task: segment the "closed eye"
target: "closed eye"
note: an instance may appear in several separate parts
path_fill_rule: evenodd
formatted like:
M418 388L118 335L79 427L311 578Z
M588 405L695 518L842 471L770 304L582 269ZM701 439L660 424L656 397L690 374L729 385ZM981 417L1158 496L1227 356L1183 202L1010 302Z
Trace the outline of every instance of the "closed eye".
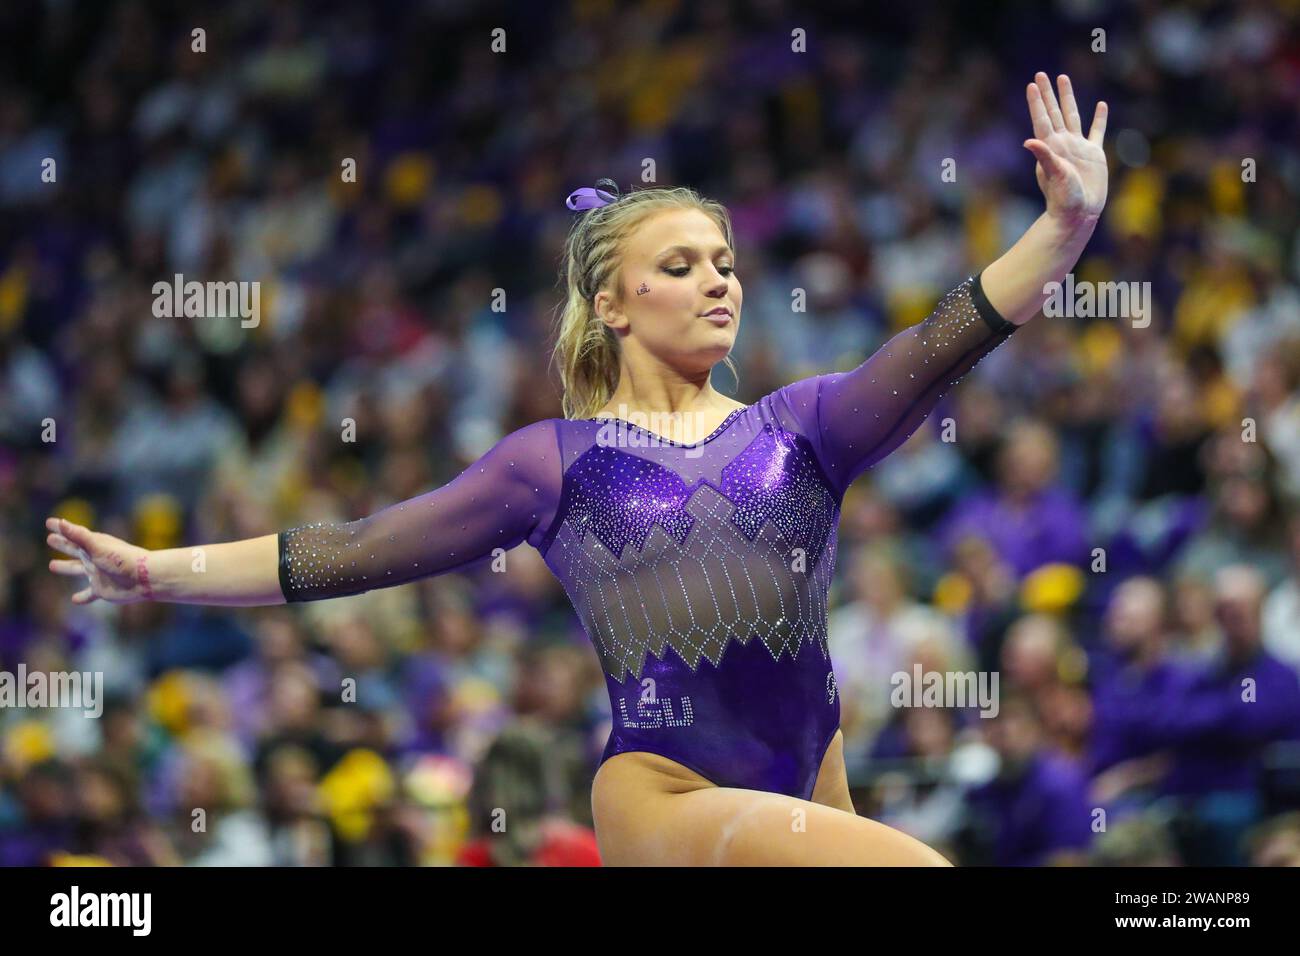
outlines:
M676 277L685 277L690 271L690 266L681 266L673 268L665 268L664 271ZM719 272L728 278L735 274L735 269L732 265L719 267Z

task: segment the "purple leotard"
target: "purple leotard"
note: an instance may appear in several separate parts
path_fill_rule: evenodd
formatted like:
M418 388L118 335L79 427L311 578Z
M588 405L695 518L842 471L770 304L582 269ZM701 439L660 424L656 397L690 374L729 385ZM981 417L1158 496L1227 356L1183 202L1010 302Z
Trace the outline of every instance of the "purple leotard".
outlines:
M803 379L731 413L711 435L691 445L672 442L618 419L544 420L509 434L449 484L351 523L309 525L280 533L280 585L287 601L306 601L357 593L463 567L527 541L539 550L570 598L601 659L610 696L614 726L603 757L644 750L678 762L717 784L811 798L823 755L839 724L839 699L827 646L827 595L833 572L840 501L851 481L910 437L948 388L1016 329L988 304L976 275L949 293L926 320L898 334L857 369Z

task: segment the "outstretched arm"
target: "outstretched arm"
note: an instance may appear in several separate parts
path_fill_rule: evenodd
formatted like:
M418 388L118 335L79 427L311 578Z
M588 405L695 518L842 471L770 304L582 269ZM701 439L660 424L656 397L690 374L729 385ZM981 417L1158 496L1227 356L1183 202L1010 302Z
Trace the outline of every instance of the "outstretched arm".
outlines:
M88 586L73 596L74 603L86 604L100 598L117 604L151 600L179 603L246 606L324 599L398 585L417 578L460 569L494 553L540 537L551 521L558 498L560 465L553 421L541 421L510 434L449 484L349 523L319 523L247 540L199 547L149 551L57 518L48 519L49 545L75 559L51 560L49 568L57 574L87 576Z
M55 574L86 577L87 585L71 597L74 604L88 604L100 599L121 604L150 600L177 603L241 606L284 604L277 577L277 535L272 534L246 540L188 548L150 551L57 517L46 520L49 546L73 558L50 560L49 567Z
M1107 169L1102 145L1107 113L1105 103L1099 103L1089 137L1084 138L1068 77L1059 77L1063 105L1058 105L1045 73L1025 90L1036 137L1024 143L1038 160L1036 174L1048 208L1005 255L949 292L926 319L896 335L853 371L814 377L792 385L786 399L815 434L828 475L841 493L857 476L901 445L920 425L948 389L1020 326L1038 314L1047 296L1045 285L1063 279L1089 240L1105 201Z

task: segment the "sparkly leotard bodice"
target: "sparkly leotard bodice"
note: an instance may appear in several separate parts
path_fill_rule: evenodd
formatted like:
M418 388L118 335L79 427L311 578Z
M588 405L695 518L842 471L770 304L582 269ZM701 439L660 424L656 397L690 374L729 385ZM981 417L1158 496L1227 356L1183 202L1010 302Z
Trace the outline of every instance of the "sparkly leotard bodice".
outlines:
M716 783L810 797L823 755L839 724L839 697L827 649L827 596L833 572L840 501L851 481L911 436L946 390L1016 329L991 308L975 276L951 291L927 320L899 333L854 371L804 378L730 414L710 436L682 445L619 419L545 420L509 434L453 482L355 522L304 526L280 534L280 580L286 601L302 601L351 594L465 567L526 541L537 548L566 591L599 655L610 694L613 726L604 757L628 751L658 752Z

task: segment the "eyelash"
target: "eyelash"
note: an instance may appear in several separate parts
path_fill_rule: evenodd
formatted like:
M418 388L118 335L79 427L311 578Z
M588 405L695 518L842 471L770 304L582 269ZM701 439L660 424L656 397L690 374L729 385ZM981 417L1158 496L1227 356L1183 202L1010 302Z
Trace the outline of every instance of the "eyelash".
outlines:
M690 271L690 267L686 266L671 268L665 268L664 271L676 277L683 277ZM734 266L723 266L719 271L724 272L725 277L729 278L734 275L736 271Z

